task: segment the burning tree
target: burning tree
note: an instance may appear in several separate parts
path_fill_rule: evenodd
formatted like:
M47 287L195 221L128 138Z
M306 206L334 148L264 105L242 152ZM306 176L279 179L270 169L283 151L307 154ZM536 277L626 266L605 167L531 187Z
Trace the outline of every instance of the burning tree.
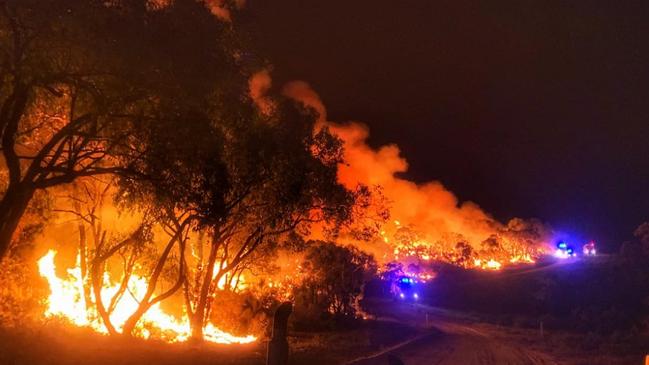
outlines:
M192 327L192 337L200 341L212 309L211 302L218 289L241 271L257 253L276 244L281 237L297 230L305 231L314 222L341 222L350 218L355 195L338 184L336 171L340 160L341 143L325 129L314 132L315 118L311 111L289 100L276 98L273 114L260 113L253 104L233 110L230 103L216 105L206 113L197 113L172 135L143 133L139 138L147 148L137 168L146 179L125 178L121 181L127 198L136 202L148 201L158 207L169 229L178 233L187 227L200 232L206 238L192 244L192 255L184 255L181 248L179 266L186 310ZM176 140L179 133L186 142L169 143L167 137Z
M55 188L68 189L72 203L61 213L72 214L78 221L79 271L71 275L83 289L85 309L94 311L108 333L132 334L157 304L182 291L194 338L201 339L211 310L211 302L222 280L231 284L260 255L271 250L281 236L296 230L306 231L310 223L348 220L355 196L337 183L337 167L340 162L341 143L324 129L314 132L315 116L311 111L288 100L275 98L270 109L260 112L248 95L248 79L255 61L234 36L230 26L217 20L199 1L178 0L161 7L150 7L147 0L116 1L24 0L3 2L0 12L1 85L0 90L0 134L5 176L0 203L0 257L7 255L19 223L36 192ZM127 208L146 213L147 222L122 237L106 230L97 209L115 194ZM53 251L40 260L41 273L61 289L67 285L56 278ZM124 261L120 280L108 282L110 262ZM108 175L105 187L87 185L97 175ZM118 305L130 303L117 320ZM79 318L79 323L95 325L95 319Z
M133 138L135 131L151 125L163 115L173 118L183 111L182 105L201 105L206 97L229 92L239 94L245 89L247 80L242 68L241 48L237 45L229 27L216 19L201 3L190 0L178 0L161 9L147 7L147 0L118 1L28 0L8 0L0 5L0 137L4 168L7 172L7 183L0 201L0 258L6 255L17 227L35 192L69 183L80 177L107 174L132 174L131 165L140 157L140 143Z
M70 214L76 218L79 241L78 254L78 260L79 271L87 317L99 316L109 334L114 334L118 333L111 318L118 304L127 290L137 261L141 255L145 242L150 241L150 233L151 224L141 223L138 228L123 237L114 238L104 225L103 209L105 205L110 204L111 191L114 187L114 178L106 181L85 178L77 180L73 186L72 194L67 197L71 201L72 209L56 209L60 212ZM123 264L123 271L118 290L113 293L109 299L109 303L104 303L105 296L101 294L105 284L106 264L115 256L121 257Z

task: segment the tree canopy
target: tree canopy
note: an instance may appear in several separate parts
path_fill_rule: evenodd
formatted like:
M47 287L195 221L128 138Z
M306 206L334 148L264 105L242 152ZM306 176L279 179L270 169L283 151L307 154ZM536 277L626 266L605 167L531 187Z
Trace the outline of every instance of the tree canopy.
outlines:
M202 3L190 0L177 0L163 7L151 7L147 0L114 1L36 0L9 0L2 3L0 12L0 136L4 166L7 172L7 182L0 203L0 257L7 254L15 229L36 191L72 182L79 177L103 174L136 174L143 147L138 137L145 133L188 138L180 133L183 123L192 122L217 99L222 106L234 101L231 110L239 107L247 90L248 64L255 62L246 57L230 26L216 19Z
M110 175L109 186L101 189L101 205L109 191L122 206L146 212L146 223L122 239L105 239L100 219L76 208L69 211L79 219L79 246L86 303L92 303L109 333L116 334L119 329L109 317L124 289L106 303L102 298L103 276L112 255L127 257L121 288L126 288L145 244L151 246L148 261L136 265L147 279L147 290L137 299L138 307L123 324L122 333L132 334L137 323L152 306L182 290L194 338L199 339L212 310L211 302L222 278L233 276L296 230L306 234L314 222L334 229L352 218L352 205L365 190L350 192L337 182L338 165L342 162L342 142L325 128L316 127L316 112L282 95L267 95L265 108L259 107L250 95L249 80L263 65L229 23L217 19L202 1L176 0L165 4L143 0L102 1L52 0L8 0L0 8L0 135L6 179L0 202L0 258L8 253L17 227L35 193L98 175ZM159 226L168 236L164 241L153 237L153 226ZM186 247L206 255L185 255ZM96 233L90 241L85 231Z

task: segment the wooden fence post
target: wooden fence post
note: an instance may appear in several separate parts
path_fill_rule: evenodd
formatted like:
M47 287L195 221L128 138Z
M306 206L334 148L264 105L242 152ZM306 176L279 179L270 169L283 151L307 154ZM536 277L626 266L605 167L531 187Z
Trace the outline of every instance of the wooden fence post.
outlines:
M266 365L287 365L288 361L288 353L289 351L287 337L287 329L288 319L292 311L292 302L285 302L279 306L275 312L273 319L273 326L271 339L268 344Z

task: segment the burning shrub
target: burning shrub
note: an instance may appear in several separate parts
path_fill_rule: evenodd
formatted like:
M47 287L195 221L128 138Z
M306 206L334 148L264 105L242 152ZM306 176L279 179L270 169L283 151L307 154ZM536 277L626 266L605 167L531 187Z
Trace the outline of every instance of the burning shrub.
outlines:
M459 265L464 266L468 265L468 263L472 261L473 253L473 249L471 245L463 241L461 241L456 244L455 249L457 253L456 257L457 257L456 261Z
M44 295L45 287L35 283L33 278L37 276L34 265L30 263L30 256L29 251L34 247L34 237L40 234L51 218L51 209L52 199L48 192L40 191L35 194L27 208L22 220L18 226L14 240L15 244L0 265L0 325L10 327L19 326L27 321L32 321L37 319L42 311L43 304L39 299ZM2 177L0 174L0 193L3 189Z
M295 296L294 325L299 328L310 329L314 327L326 327L341 320L345 321L358 317L360 309L359 302L362 298L364 284L376 274L376 263L372 256L366 254L351 246L344 247L328 242L317 241L312 243L306 254L306 258L302 268L306 276L302 285L295 290Z
M258 298L249 291L239 293L229 290L221 290L216 293L211 303L211 307L219 309L210 311L211 322L228 332L238 335L242 335L253 334L257 336L263 335L269 327L269 308L266 302Z
M29 266L23 257L16 255L11 255L3 259L2 265L0 265L0 326L7 327L17 327L23 324L27 321L32 321L40 317L42 310L42 303L37 299L42 297L41 292L44 288L34 284L32 277L36 274L29 270L25 270Z

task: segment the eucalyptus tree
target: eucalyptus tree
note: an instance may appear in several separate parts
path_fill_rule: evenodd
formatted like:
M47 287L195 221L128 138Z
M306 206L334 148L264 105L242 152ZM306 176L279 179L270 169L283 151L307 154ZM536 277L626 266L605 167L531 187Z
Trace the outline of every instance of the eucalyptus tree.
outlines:
M0 3L0 139L2 176L6 177L0 197L0 258L7 254L20 220L36 192L72 182L79 177L103 174L132 174L142 151L141 142L134 138L136 130L153 125L170 110L174 113L195 108L225 89L244 88L246 75L242 65L247 61L239 47L231 25L216 19L203 3L191 0L176 0L164 6L152 6L153 2L145 0L88 1L66 0L5 0ZM166 124L172 129L177 124Z
M189 228L201 232L200 238L188 243L192 248L192 256L182 253L179 274L183 276L183 293L194 339L201 340L211 312L211 304L221 281L227 284L227 275L236 275L253 260L264 260L264 253L271 253L282 237L297 231L305 235L314 222L333 228L350 219L357 196L337 182L337 171L342 159L342 143L326 129L315 130L316 117L313 111L291 100L280 97L273 98L273 109L270 114L258 110L250 96L232 94L211 99L209 107L192 115L173 136L168 133L170 129L160 126L160 133L150 133L156 128L146 128L140 137L147 149L137 166L141 175L149 178L125 178L121 181L126 197L135 201L147 201L158 206L162 220L168 220L177 232Z
M254 253L274 245L287 234L297 231L306 235L313 224L336 226L351 219L356 194L344 188L337 180L338 167L342 160L342 143L325 128L314 132L316 117L311 111L289 100L276 99L273 115L267 116L257 113L258 118L233 119L224 132L225 141L222 164L226 172L226 182L219 192L220 209L208 211L204 223L209 232L209 237L206 241L206 255L195 260L194 269L189 270L184 292L194 339L201 339L211 311L219 309L210 305L221 280L251 259L256 259Z

